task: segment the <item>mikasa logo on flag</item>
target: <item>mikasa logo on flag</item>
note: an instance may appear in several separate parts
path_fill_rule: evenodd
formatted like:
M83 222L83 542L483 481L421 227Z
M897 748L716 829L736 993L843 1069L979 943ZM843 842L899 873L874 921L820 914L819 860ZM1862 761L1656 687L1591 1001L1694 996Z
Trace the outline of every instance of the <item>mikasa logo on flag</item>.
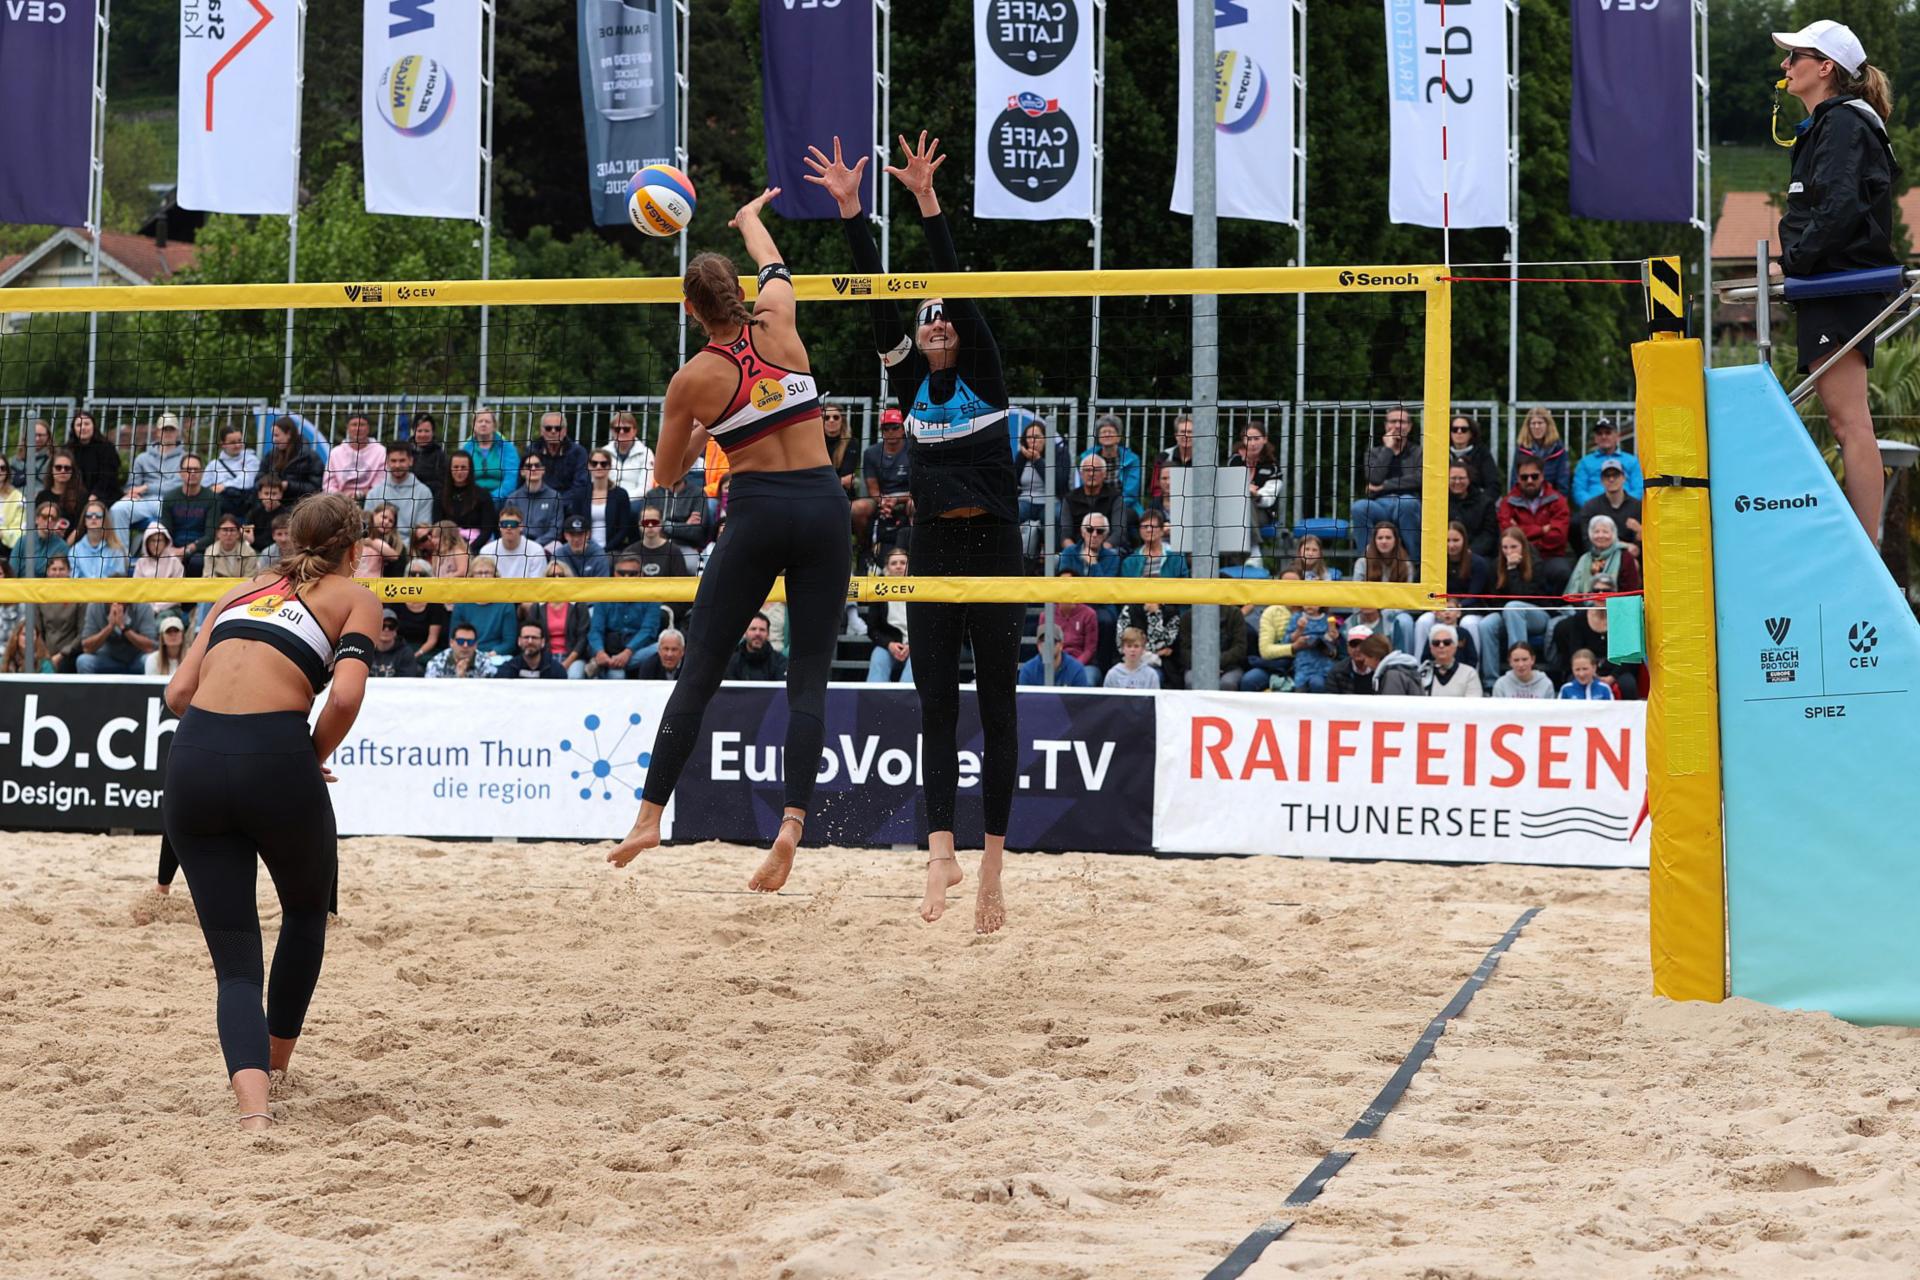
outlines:
M366 206L370 212L464 218L479 216L481 6L461 0L363 0L362 134L366 176Z

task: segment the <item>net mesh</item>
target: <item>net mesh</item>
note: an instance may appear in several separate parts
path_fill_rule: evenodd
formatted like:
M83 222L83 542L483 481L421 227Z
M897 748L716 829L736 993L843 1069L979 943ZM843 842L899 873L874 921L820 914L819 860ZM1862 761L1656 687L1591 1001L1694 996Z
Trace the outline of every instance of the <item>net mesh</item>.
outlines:
M730 481L718 450L680 486L660 486L649 465L667 381L703 338L669 305L511 305L436 305L446 295L485 300L487 286L458 283L167 290L167 309L80 311L82 305L138 307L151 290L61 291L60 310L14 312L0 323L0 438L25 510L11 560L24 577L46 577L46 547L88 536L85 499L99 496L129 572L137 572L149 522L167 523L188 581L168 588L189 601L217 597L227 576L274 554L273 517L314 483L364 496L369 525L360 568L392 597L689 601L726 515ZM1396 268L1414 287L1369 292L1332 269L1298 274L1359 338L1296 381L1296 291L1281 289L1218 296L1217 409L1212 437L1193 431L1192 273L1049 273L1043 296L982 296L977 302L999 345L1011 404L1006 447L1016 457L1026 578L1072 576L1047 585L911 576L911 518L895 497L901 465L880 421L889 402L866 306L802 301L799 327L840 437L828 440L855 504L857 595L883 595L891 550L904 545L915 599L997 598L1127 604L1144 593L1124 580L1152 576L1165 603L1294 601L1305 596L1407 606L1427 596L1418 559L1423 488L1444 457L1415 465L1433 406L1446 404L1445 285ZM938 279L840 277L802 282L803 296L865 301L903 279L902 292L938 293ZM1406 451L1384 476L1367 461L1395 417L1411 429ZM1343 587L1283 580L1317 545ZM677 281L637 281L611 282L654 302L678 300ZM1219 464L1211 505L1195 482L1209 445ZM612 558L626 551L642 558L643 581L612 575ZM1394 529L1383 555L1362 556L1381 522ZM586 521L586 550L566 538L569 515ZM43 492L57 500L52 528L35 509ZM86 420L114 455L74 436ZM400 441L418 450L410 463L380 453ZM475 581L480 559L511 583ZM289 309L271 304L323 296L327 306ZM70 588L81 599L109 589Z

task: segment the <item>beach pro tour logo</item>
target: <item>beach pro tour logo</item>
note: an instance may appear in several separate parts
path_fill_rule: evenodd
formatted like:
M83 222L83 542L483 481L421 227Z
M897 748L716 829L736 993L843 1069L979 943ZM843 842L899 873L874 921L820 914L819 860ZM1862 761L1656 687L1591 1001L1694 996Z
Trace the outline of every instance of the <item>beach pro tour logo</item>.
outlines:
M1007 66L1026 75L1044 75L1062 64L1076 45L1079 32L1078 0L992 0L986 14L986 36L995 55Z
M1342 270L1337 277L1339 284L1344 287L1414 286L1421 283L1418 273L1408 272L1384 274L1349 270Z
M1764 619L1764 628L1771 645L1760 650L1760 666L1765 682L1769 684L1792 683L1796 681L1800 655L1797 647L1788 647L1785 643L1791 631L1792 621L1790 615Z
M1765 513L1819 507L1818 496L1808 493L1796 497L1786 498L1774 498L1765 496L1741 494L1735 497L1733 506L1736 513Z
M1077 131L1070 116L1060 107L1059 101L1028 90L1009 96L1007 107L990 127L988 137L989 162L996 178L1011 194L1035 204L1057 195L1072 179L1079 165L1080 147Z

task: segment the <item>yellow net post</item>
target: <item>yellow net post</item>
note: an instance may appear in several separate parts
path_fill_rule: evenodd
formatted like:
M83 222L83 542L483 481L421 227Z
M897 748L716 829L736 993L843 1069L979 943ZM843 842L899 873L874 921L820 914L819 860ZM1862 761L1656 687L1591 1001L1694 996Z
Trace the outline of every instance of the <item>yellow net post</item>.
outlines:
M1650 862L1650 946L1655 994L1678 1000L1721 1001L1726 993L1725 907L1718 702L1703 345L1675 331L1674 320L1685 316L1676 261L1654 260L1648 264L1649 341L1635 344L1637 439L1647 478L1644 507L1644 587L1652 679L1648 711L1648 802L1652 824Z

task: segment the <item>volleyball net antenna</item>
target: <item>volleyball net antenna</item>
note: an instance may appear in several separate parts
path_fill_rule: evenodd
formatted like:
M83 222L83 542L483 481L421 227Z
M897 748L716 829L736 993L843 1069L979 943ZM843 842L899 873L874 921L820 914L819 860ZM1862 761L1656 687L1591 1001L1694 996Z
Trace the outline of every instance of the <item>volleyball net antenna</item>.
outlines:
M827 406L840 412L865 529L853 595L862 600L1137 603L1142 575L1161 578L1147 593L1162 604L1270 604L1430 609L1445 589L1451 318L1452 275L1441 266L1334 266L1305 268L798 276L799 328ZM629 459L625 440L656 444L665 387L679 365L680 281L632 278L14 289L0 318L0 443L31 506L44 489L64 494L59 537L84 531L84 504L52 469L81 415L117 448L124 486L138 457L173 433L211 491L234 445L266 460L289 423L331 486L367 495L369 534L391 544L363 556L363 572L389 601L689 601L726 509L729 482L717 450L673 493ZM1031 456L1019 493L1026 577L913 576L905 477L882 420L891 405L875 349L872 304L883 299L909 331L918 299L974 299L1000 346L1010 400L1004 447ZM47 581L32 556L24 578L0 579L0 600L198 601L215 599L233 580L219 577ZM608 556L668 541L692 572L549 578L573 516ZM1192 440L1191 297L1219 296L1218 409L1213 437ZM1341 312L1348 343L1316 357L1311 401L1293 397L1295 301L1302 292ZM106 521L132 563L186 481L177 464ZM195 549L204 566L220 519L234 514L247 545L270 546L272 507L221 494ZM490 502L446 509L438 494L454 453L467 453ZM360 463L337 447L364 438L384 446L417 439L431 445L411 467ZM1424 462L1370 478L1366 457L1399 422ZM1362 556L1384 521L1419 558L1369 577ZM590 460L553 439L594 451L619 445L612 473L627 506L594 500ZM1310 535L1344 581L1281 578ZM1094 298L1102 299L1098 361L1086 341ZM886 577L889 549L905 543L908 576ZM496 581L471 576L482 552L493 558ZM462 532L464 560L442 541L448 524ZM436 566L433 576L406 576L415 558ZM406 474L427 480L425 505Z

